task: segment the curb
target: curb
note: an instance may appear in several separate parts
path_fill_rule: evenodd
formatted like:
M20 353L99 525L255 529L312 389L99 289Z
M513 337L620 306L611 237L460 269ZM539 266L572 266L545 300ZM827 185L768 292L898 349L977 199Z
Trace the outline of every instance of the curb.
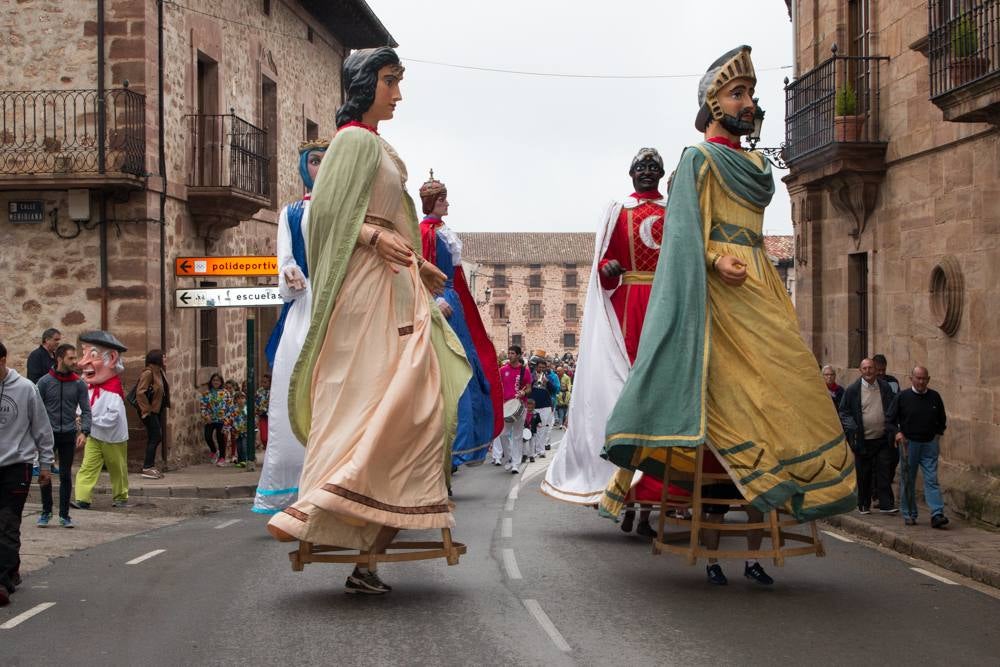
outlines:
M251 499L255 497L257 485L240 485L220 487L200 487L191 485L136 487L130 486L128 492L130 497L164 498L207 499L239 499L244 498ZM96 495L112 495L112 490L109 485L97 485L92 492ZM37 490L37 484L32 484L32 490ZM58 488L58 484L54 484L54 493Z
M167 497L178 498L219 499L255 498L257 484L219 487L201 487L188 485L174 486L139 487L129 487L129 497ZM98 486L94 490L94 494L112 494L111 486Z
M860 519L845 515L839 515L822 520L828 525L839 528L845 532L861 537L902 554L930 562L943 568L995 588L1000 588L1000 569L984 565L966 556L958 554L941 547L926 544L897 532L872 525Z

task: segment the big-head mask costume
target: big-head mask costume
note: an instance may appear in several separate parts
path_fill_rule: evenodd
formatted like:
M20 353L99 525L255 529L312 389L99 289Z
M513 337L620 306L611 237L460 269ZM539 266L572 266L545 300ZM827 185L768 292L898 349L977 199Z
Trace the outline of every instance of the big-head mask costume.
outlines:
M756 84L757 79L751 58L751 46L741 45L718 58L708 69L699 82L698 93L699 111L696 118L695 127L700 132L705 132L712 119L718 121L726 130L738 136L748 135L754 128L753 120L746 121L728 114L725 114L717 96L722 87L734 79L747 79Z
M79 339L82 347L82 353L79 363L84 381L93 388L111 388L114 392L114 386L120 387L120 383L117 379L125 368L120 355L128 349L113 335L105 331L92 331L81 335Z

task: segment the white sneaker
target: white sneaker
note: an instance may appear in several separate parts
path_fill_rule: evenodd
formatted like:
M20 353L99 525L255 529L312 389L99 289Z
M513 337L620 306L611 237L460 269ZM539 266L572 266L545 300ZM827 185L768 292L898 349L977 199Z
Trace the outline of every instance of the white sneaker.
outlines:
M512 464L510 463L508 463L504 465L504 470L507 471L511 470L512 466Z

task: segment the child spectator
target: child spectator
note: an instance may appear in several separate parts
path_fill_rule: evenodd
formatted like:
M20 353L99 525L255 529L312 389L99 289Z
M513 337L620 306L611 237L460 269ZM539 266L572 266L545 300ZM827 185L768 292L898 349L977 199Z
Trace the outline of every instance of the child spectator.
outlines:
M246 448L247 424L247 406L246 395L242 392L237 392L234 398L230 420L231 424L232 435L235 442L236 454L236 467L245 467L249 457Z
M200 400L200 411L204 426L204 437L210 451L210 462L218 464L225 461L225 442L224 429L227 413L227 402L223 379L220 374L216 373L210 377L206 391L202 392Z

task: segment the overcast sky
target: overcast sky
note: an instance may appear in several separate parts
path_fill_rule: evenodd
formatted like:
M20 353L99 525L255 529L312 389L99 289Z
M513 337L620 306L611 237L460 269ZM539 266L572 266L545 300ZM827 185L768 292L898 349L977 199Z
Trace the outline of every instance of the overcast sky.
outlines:
M632 156L641 146L653 146L662 153L669 174L684 148L702 138L693 128L698 78L719 55L743 42L752 46L758 77L757 94L766 113L762 145L779 145L783 137L784 96L782 78L791 76L792 32L785 5L781 0L742 1L724 0L642 2L635 0L508 0L502 3L450 0L367 0L397 41L406 72L396 118L380 125L380 132L397 150L409 169L409 190L414 197L430 166L448 187L451 206L450 225L459 231L595 231L605 202L629 195L633 189L627 173ZM764 218L766 233L791 234L790 207L785 186L776 178L776 195ZM676 78L611 79L546 77L458 69L422 63L417 60L508 70L583 75L671 75Z

